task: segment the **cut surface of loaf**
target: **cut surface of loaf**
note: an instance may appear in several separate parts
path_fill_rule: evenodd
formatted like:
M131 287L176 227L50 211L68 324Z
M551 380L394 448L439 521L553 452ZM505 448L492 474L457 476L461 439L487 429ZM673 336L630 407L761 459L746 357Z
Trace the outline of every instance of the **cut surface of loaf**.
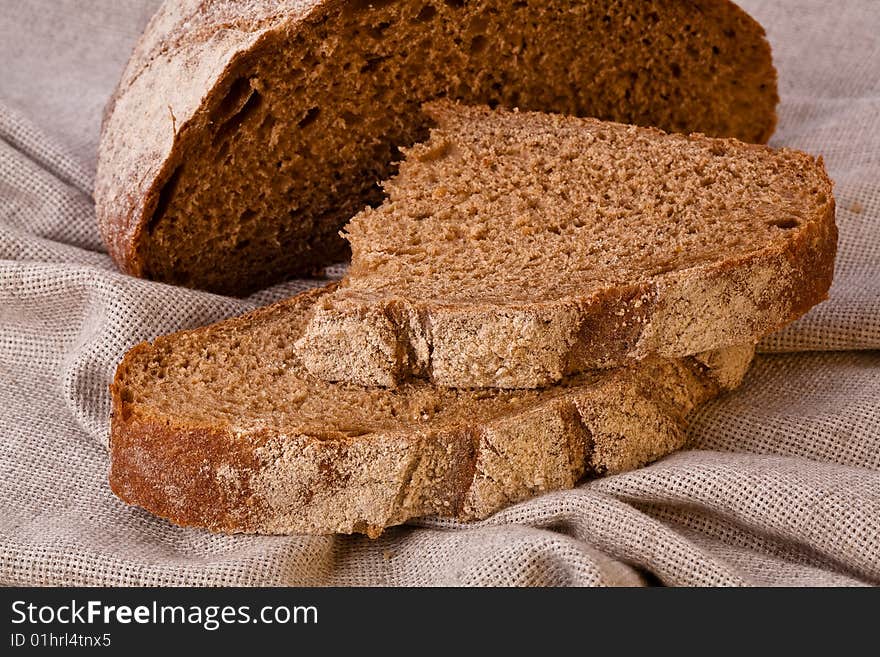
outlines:
M380 533L382 529L422 515L440 515L468 519L483 518L507 505L552 490L570 488L584 478L636 468L685 445L685 416L696 405L740 383L754 354L750 346L679 360L652 359L632 368L587 373L541 391L452 390L415 382L394 390L325 383L310 376L297 359L291 345L304 326L309 309L329 292L321 288L240 317L196 330L180 332L132 348L119 366L111 389L113 400L110 485L119 497L176 523L227 532L286 533Z
M762 27L728 0L386 0L369 2L360 0L167 0L155 16L136 49L108 109L102 133L95 193L99 224L111 254L126 273L222 293L241 294L346 257L347 251L337 232L354 213L382 198L377 182L392 173L398 147L425 138L427 122L419 108L422 101L441 96L482 103L600 117L680 131L698 131L764 142L775 126L776 75Z
M614 366L652 354L673 358L742 343L752 343L793 320L826 297L832 278L837 236L831 183L820 160L800 152L698 136L686 136L606 122L538 113L497 111L439 101L426 108L437 123L428 141L408 149L398 175L384 184L389 198L380 208L363 210L346 228L353 254L351 267L339 290L319 303L297 350L310 371L321 378L387 386L418 376L452 387L539 387L588 368Z

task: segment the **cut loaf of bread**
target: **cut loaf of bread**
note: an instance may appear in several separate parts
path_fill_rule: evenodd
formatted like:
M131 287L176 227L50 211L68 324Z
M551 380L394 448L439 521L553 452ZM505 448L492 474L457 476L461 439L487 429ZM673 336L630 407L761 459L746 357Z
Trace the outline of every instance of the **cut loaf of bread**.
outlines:
M833 271L837 235L831 183L820 160L804 153L694 135L664 134L658 130L548 114L498 111L440 101L426 108L437 124L428 141L408 149L398 175L384 185L389 198L380 208L363 210L346 228L353 254L350 271L337 292L320 301L297 348L308 370L326 380L388 386L416 376L443 386L525 388L544 386L590 368L615 366L651 355L677 357L752 342L792 321L827 296Z
M465 101L591 116L763 142L771 135L776 119L776 75L762 28L729 0L408 0L167 0L148 26L107 109L102 133L95 193L99 224L110 253L123 270L137 276L237 295L348 256L337 230L356 212L382 198L377 182L391 174L398 147L426 137L426 120L419 110L420 102L443 95Z
M437 514L465 519L483 518L507 505L552 490L570 488L584 478L638 467L685 445L685 417L694 406L739 384L754 353L748 346L681 360L651 359L630 368L587 373L541 391L451 390L416 382L394 390L322 382L310 376L293 353L292 343L301 331L310 308L329 293L322 288L212 326L174 334L131 349L118 368L112 388L111 489L121 498L181 525L193 525L226 532L289 533L363 532L376 537L384 528L420 516Z

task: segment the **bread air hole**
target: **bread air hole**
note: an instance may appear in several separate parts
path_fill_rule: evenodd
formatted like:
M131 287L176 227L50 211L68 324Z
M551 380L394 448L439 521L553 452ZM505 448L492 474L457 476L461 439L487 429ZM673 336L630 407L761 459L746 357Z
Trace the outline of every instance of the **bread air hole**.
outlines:
M361 66L360 71L361 74L375 72L384 61L390 58L390 55L375 55L369 54L365 56L365 63Z
M768 224L775 227L779 228L783 230L790 230L795 228L799 226L799 219L792 217L787 217L771 220Z
M254 115L261 103L261 95L255 90L251 88L246 100L239 110L222 123L216 133L214 139L215 144L222 142L232 133L238 130L250 116Z
M436 16L437 12L436 8L431 5L425 5L420 11L417 15L417 21L422 22L428 22Z
M214 121L219 124L223 124L231 117L241 110L250 97L253 91L250 79L247 77L242 77L235 80L230 86L228 91L216 109Z
M470 51L473 55L483 51L486 47L488 43L488 39L483 35L475 35L471 41L470 47Z
M157 205L151 221L148 227L148 231L152 232L160 220L166 213L171 199L175 192L179 182L182 170L182 165L179 165L170 176L167 183L163 187L159 195Z
M385 31L393 24L389 21L384 21L373 26L369 26L367 29L368 34L373 38L377 40L381 40L384 36Z
M298 122L298 128L303 129L314 123L320 113L320 108L316 107L312 107L307 111L305 116Z

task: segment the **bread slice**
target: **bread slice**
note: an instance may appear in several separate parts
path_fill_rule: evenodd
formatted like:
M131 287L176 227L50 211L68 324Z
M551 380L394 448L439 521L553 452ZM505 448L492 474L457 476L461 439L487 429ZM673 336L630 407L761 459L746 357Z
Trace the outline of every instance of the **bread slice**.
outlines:
M102 135L95 194L100 227L111 254L123 270L134 275L229 294L241 294L348 256L337 230L356 212L383 199L376 183L392 173L399 147L425 138L427 122L419 110L420 102L443 95L469 102L584 115L764 142L774 130L777 97L776 75L762 27L728 0L309 0L167 0L147 28L108 107Z
M468 519L485 517L504 506L552 490L572 487L582 478L636 468L685 445L684 416L697 404L739 384L753 355L750 346L673 362L653 359L632 368L588 373L541 391L450 390L415 382L393 390L321 382L309 375L294 355L292 343L303 328L308 311L332 290L318 289L245 315L204 328L173 334L133 348L120 364L111 388L113 401L110 486L119 497L181 525L194 525L225 532L292 533L363 532L375 537L386 527L429 513Z
M562 116L459 106L444 101L427 106L437 125L428 141L407 151L399 175L385 184L389 198L380 208L363 210L347 227L353 253L351 268L338 291L322 300L297 348L307 368L322 379L388 386L416 376L446 387L542 387L589 368L616 366L651 355L677 357L752 342L794 320L827 296L833 271L837 235L831 183L821 161L803 153L698 136L667 135L657 130Z

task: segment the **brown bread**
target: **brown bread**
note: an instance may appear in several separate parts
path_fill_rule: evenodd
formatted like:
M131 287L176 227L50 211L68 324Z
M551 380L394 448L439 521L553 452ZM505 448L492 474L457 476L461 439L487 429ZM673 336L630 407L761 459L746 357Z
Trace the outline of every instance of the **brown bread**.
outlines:
M118 368L113 387L110 487L119 497L177 523L227 532L290 533L363 532L375 537L386 527L414 517L437 514L465 519L483 518L506 505L553 490L572 487L582 479L638 467L685 445L685 417L695 405L739 384L753 355L749 346L682 360L652 359L631 368L588 373L541 391L448 390L417 382L392 390L324 383L308 375L291 349L311 307L330 291L319 289L213 326L175 334L132 348Z
M346 257L347 252L337 230L364 205L382 201L377 182L391 175L398 148L426 137L427 120L419 110L420 102L443 95L469 102L582 115L764 142L776 122L776 75L762 27L728 0L237 0L167 0L146 30L108 107L102 134L95 193L100 228L111 254L123 270L134 275L224 293L241 294Z
M663 133L657 130L557 115L498 111L437 101L426 109L438 123L429 140L408 150L398 176L385 183L388 201L355 217L347 228L353 254L351 269L337 292L320 302L297 349L309 371L325 380L389 386L417 376L442 386L524 388L545 386L588 368L616 366L654 354L672 358L756 341L789 323L826 297L832 278L837 236L831 183L820 159L789 149L776 150L733 140Z

